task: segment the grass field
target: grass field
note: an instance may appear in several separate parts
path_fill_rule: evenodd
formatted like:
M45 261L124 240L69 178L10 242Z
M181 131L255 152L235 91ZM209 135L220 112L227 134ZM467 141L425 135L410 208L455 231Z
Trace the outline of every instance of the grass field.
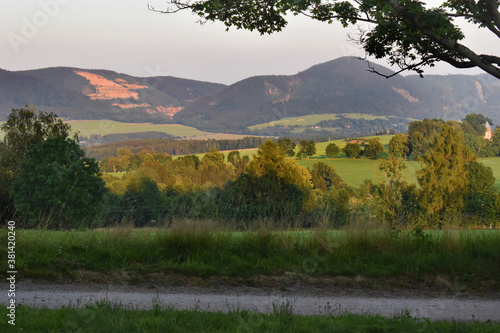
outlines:
M316 144L316 151L318 152L309 159L305 158L296 161L298 165L311 169L314 163L319 162L323 162L333 167L343 180L352 186L357 187L366 179L371 180L377 184L379 180L377 174L379 166L383 158L387 156L386 152L381 154L382 158L377 160L373 160L365 158L357 159L349 159L343 154L336 158L332 159L326 157L325 152L326 146L331 142L321 142ZM492 168L494 177L496 178L495 186L500 189L500 157L492 157L490 158L479 158L478 161ZM410 183L417 184L416 171L421 169L420 165L417 161L411 160L406 161L407 168L405 172L405 177ZM381 143L384 145L386 150L392 135L376 136L363 137L367 139L379 138ZM256 154L257 149L249 149L245 150L240 150L240 156L249 156L251 160L253 154ZM346 140L331 140L341 148L346 144ZM201 159L205 154L196 154ZM229 151L224 151L225 157ZM297 146L296 151L299 151Z
M63 282L137 283L148 281L167 285L173 282L172 274L185 277L184 283L209 283L213 281L231 281L236 284L266 286L266 281L274 284L276 280L266 280L260 276L282 276L286 272L318 278L344 276L351 283L370 288L405 287L434 281L437 275L454 282L457 278L464 289L482 289L485 285L500 291L500 230L427 231L409 231L393 232L381 230L309 231L270 232L262 230L255 232L233 232L215 228L209 221L181 221L170 229L136 229L123 227L114 229L75 231L16 230L16 266L19 280L30 279ZM7 257L7 230L0 230L0 256ZM5 260L0 275L4 279L7 271ZM365 277L357 282L353 279L358 276Z
M109 120L76 120L67 122L75 133L77 130L81 136L88 136L91 134L101 134L102 136L110 134L148 132L160 132L183 138L199 139L201 140L214 139L218 140L227 139L240 139L245 137L248 135L243 135L220 133L214 133L201 131L193 127L175 124L162 124L140 123L126 123Z
M274 126L278 125L289 126L311 126L317 124L322 121L327 120L334 120L339 119L339 116L344 116L345 118L356 119L364 119L368 120L381 119L385 120L389 118L388 116L377 116L366 114L359 114L354 113L350 114L319 114L296 117L289 117L283 118L279 120L260 124L247 127L251 130L260 129Z
M88 136L92 134L98 134L103 135L126 133L148 132L153 131L160 132L180 137L195 137L216 134L201 131L193 127L174 124L162 124L140 123L126 123L109 120L72 120L70 121L66 121L71 127L74 132L78 131L81 136Z
M333 167L340 177L350 186L357 187L363 183L363 181L367 179L373 181L374 183L378 183L379 179L377 175L378 170L381 160L359 159L338 158L332 159L304 159L296 162L300 165L312 169L313 164L317 162L322 162ZM421 168L420 167L417 161L407 161L406 178L410 183L417 183L415 171Z
M366 179L378 182L377 171L382 160L359 159L337 158L332 159L314 158L297 161L297 164L312 169L313 164L320 161L332 166L343 180L352 186L357 187ZM495 186L500 189L500 157L493 157L491 158L479 158L478 161L492 168L495 179ZM417 161L411 160L406 161L407 168L405 172L407 180L411 183L416 184L417 182L416 171L421 169L420 165Z
M7 310L4 306L0 308L0 326L3 332L89 332L93 333L106 332L225 332L229 333L240 332L301 332L305 333L330 332L369 332L373 333L382 332L479 332L490 333L497 332L500 328L498 324L473 322L469 323L440 321L436 322L425 319L414 319L403 313L392 318L386 318L375 315L357 315L345 313L339 316L309 316L293 315L293 309L286 305L276 305L272 313L266 314L234 310L225 313L221 312L206 312L190 310L177 310L156 306L151 310L137 310L127 309L105 302L99 302L94 305L81 309L67 307L55 310L44 308L18 307L16 315L16 326L7 324Z

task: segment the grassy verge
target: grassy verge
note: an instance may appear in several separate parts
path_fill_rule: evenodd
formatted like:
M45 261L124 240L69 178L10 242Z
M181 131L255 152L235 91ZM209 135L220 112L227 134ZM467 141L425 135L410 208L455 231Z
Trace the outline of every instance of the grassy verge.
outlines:
M362 276L361 282L370 285L371 281L391 281L397 284L434 284L438 276L446 289L451 285L458 290L473 288L500 291L500 230L409 232L368 231L266 232L237 232L197 230L184 228L177 230L117 228L117 229L86 231L55 231L17 230L16 235L16 263L19 279L39 279L52 281L103 282L139 283L167 275L178 275L200 283L207 283L215 278L242 284L253 284L257 281L266 281L260 276L282 276L291 274L308 281L342 276L356 278ZM0 231L1 256L6 258L7 234L5 230ZM4 262L0 275L5 276L7 270Z
M127 310L102 302L84 309L66 308L55 310L24 307L18 307L16 314L16 326L8 325L7 311L3 306L0 310L0 319L3 332L17 332L21 330L25 332L157 332L302 332L446 332L498 332L500 325L489 323L477 323L435 322L412 318L404 314L393 318L385 318L378 316L345 314L336 317L330 316L305 316L293 315L288 307L276 307L272 314L264 314L241 311L233 311L226 313L219 312L215 313L194 311L166 309L156 307L152 310Z

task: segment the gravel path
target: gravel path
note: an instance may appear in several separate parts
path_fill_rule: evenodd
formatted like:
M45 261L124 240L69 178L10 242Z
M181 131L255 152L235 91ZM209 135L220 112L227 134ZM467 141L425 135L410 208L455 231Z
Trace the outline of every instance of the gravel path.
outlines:
M21 282L16 285L16 304L31 306L54 308L65 306L73 306L80 307L103 300L118 304L123 307L137 309L150 309L156 304L162 307L171 307L179 309L194 309L204 311L220 311L245 310L269 313L275 308L289 308L294 314L315 315L338 315L347 312L358 314L377 314L388 317L401 314L408 309L410 316L420 318L429 318L433 320L462 321L492 321L500 324L500 296L495 294L484 297L451 295L441 296L437 294L431 295L421 295L415 292L370 292L361 290L328 292L321 293L320 288L312 292L307 290L285 291L268 291L260 289L239 287L234 288L166 287L143 286L141 287L92 284L88 285L70 284L58 285ZM0 284L3 291L8 290L8 284ZM5 306L8 300L2 297L0 303Z

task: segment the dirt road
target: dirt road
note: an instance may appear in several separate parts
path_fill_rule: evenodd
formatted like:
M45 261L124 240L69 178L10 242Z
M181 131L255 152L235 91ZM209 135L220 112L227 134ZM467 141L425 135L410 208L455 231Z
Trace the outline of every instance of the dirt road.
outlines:
M388 317L401 314L407 310L412 317L436 320L461 321L491 321L500 323L500 295L476 296L427 294L421 295L416 292L372 292L360 290L351 290L328 292L302 290L288 291L270 291L254 288L237 287L233 288L170 287L140 286L142 287L92 284L91 285L67 284L62 285L29 283L16 284L16 303L31 306L54 308L65 306L73 306L80 307L103 300L119 304L124 307L136 309L150 309L156 304L162 307L171 307L179 309L195 309L203 311L221 311L244 310L267 313L280 308L291 309L294 314L315 315L338 315L347 312L358 314L377 314ZM9 290L7 284L0 284L3 291ZM7 299L2 297L0 302L6 306Z

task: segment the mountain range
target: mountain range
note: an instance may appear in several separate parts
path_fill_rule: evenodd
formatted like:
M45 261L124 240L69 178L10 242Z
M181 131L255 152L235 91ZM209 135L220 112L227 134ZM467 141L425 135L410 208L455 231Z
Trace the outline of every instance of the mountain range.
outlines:
M164 76L143 78L104 70L96 70L62 67L23 71L12 71L0 70L0 121L5 119L12 108L34 105L40 109L53 112L67 119L107 119L130 122L176 123L192 126L202 130L217 132L248 133L248 126L294 116L328 113L335 114L358 113L421 119L426 118L461 119L468 113L480 113L491 118L496 123L500 123L500 81L486 74L476 75L428 75L423 78L415 75L404 76L396 75L388 79L371 72L369 66L381 73L392 74L392 70L352 57L342 57L310 68L294 75L275 75L251 77L228 86L220 84Z

